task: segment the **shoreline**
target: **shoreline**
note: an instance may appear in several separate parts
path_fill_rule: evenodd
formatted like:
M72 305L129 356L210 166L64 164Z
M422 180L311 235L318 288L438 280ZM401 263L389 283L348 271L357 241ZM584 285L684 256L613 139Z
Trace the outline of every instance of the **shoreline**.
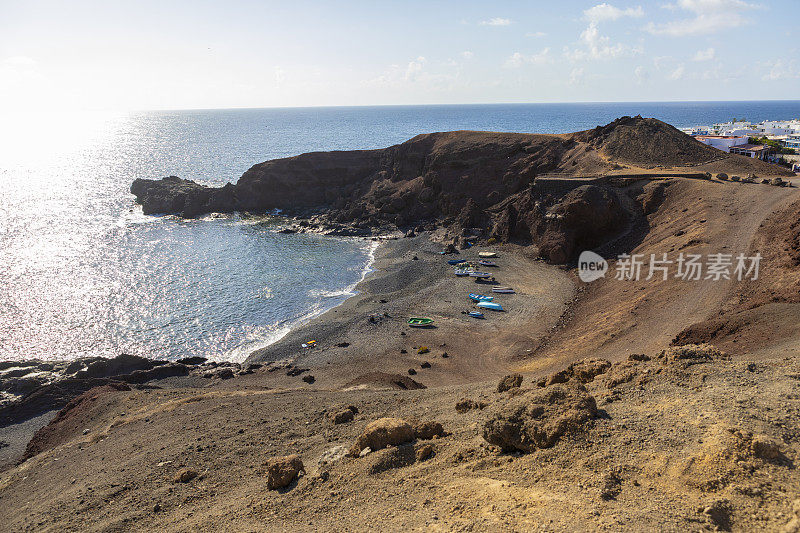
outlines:
M370 241L366 264L361 270L361 276L359 280L347 286L331 296L323 296L321 301L330 298L344 298L340 302L328 307L323 305L304 314L293 320L284 321L276 330L277 334L273 334L267 339L255 341L240 346L230 351L224 359L209 358L209 360L220 362L245 363L255 353L266 349L279 342L294 330L342 305L348 300L358 294L357 288L366 278L369 274L375 271L375 253L387 238L377 238L379 239ZM348 238L346 237L332 237L336 238Z
M440 255L443 245L435 243L427 233L416 237L385 241L377 249L372 272L355 287L357 294L287 333L282 339L250 355L243 364L264 364L272 367L300 369L313 376L320 386L328 388L386 386L385 377L412 379L425 386L436 386L484 380L505 373L521 357L533 352L545 338L546 334L574 297L576 287L571 277L561 269L536 259L531 249L514 245L496 246L498 267L492 270L499 283L512 285L518 291L511 295L495 295L505 308L503 313L487 312L482 321L464 315L474 307L466 295L470 292L489 292L491 285L455 276L446 259L455 258L473 260L484 247L476 246L452 256ZM406 321L409 316L428 316L434 319L436 327L429 329L408 328ZM310 340L317 341L312 349L301 347ZM419 345L428 347L428 353L417 353ZM382 379L369 374L382 374Z

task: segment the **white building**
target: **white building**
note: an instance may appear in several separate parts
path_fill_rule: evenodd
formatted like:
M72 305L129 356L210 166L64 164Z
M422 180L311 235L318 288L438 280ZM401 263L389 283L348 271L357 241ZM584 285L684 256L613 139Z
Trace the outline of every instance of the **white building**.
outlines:
M750 139L746 136L716 135L699 135L694 138L705 144L728 153L731 147L739 145L747 144Z
M794 134L787 135L785 139L781 143L784 147L796 150L800 152L800 133L792 133Z
M766 160L769 158L771 151L770 147L765 145L743 144L730 147L729 152L733 154L738 154L757 159Z

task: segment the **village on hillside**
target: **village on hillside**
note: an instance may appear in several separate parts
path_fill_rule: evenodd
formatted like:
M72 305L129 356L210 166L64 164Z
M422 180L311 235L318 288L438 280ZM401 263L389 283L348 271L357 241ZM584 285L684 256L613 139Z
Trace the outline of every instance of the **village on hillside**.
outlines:
M795 172L800 172L800 119L773 121L764 121L754 124L743 119L734 119L728 122L714 124L710 126L700 126L681 128L683 132L710 146L729 153L739 154L787 166Z

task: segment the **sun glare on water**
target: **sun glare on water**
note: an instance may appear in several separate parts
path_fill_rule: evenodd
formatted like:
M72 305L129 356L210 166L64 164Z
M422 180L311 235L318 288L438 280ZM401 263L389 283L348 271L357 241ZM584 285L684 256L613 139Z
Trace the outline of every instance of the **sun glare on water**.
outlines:
M17 167L43 166L55 164L62 158L78 152L89 147L106 136L126 113L102 111L7 111L3 113L0 129L0 168L8 169Z

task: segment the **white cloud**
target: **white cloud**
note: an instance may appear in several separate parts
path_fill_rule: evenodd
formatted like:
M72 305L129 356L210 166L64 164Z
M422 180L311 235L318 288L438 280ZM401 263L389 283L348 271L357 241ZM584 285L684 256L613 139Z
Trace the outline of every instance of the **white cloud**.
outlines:
M649 72L642 67L643 66L638 66L634 71L635 76L637 84L642 84L649 81L650 76Z
M497 26L507 26L511 24L513 20L505 18L496 17L491 19L480 22L480 25Z
M424 66L427 61L425 57L420 56L415 59L409 62L406 68L404 78L405 81L414 81L417 77L419 73L423 70Z
M779 60L769 61L764 65L770 70L762 76L762 80L767 81L773 81L795 79L800 78L800 69L797 68L794 61L785 62L783 59L777 59Z
M474 57L474 53L471 51L463 51L461 54L461 55L464 59L469 60L473 58Z
M676 20L662 24L649 23L645 28L648 33L673 36L700 35L714 33L726 29L739 27L747 23L746 11L757 8L759 6L740 0L678 0L676 4L668 4L664 6L674 10L682 10L688 12L689 18Z
M425 56L420 56L404 64L392 64L381 74L372 78L361 80L360 84L365 87L379 87L383 89L422 90L428 91L445 92L452 89L456 85L461 83L461 64L451 59L442 61L429 61Z
M529 32L524 35L527 37L538 38L542 38L547 36L548 34L545 32L539 31L535 31L537 32Z
M682 79L685 73L685 67L682 63L666 77L670 80L678 80Z
M639 18L645 15L641 6L621 9L604 2L594 6L584 11L584 16L590 21L595 23L610 20L617 20L623 17L630 17Z
M693 61L701 62L705 61L709 61L715 58L715 48L711 47L705 50L698 50L693 57Z
M533 64L537 65L546 64L552 61L550 54L550 47L542 49L542 51L536 54L529 55L525 55L519 52L515 52L508 58L504 64L505 67L510 68L517 68L525 64Z
M587 60L598 60L611 59L628 56L641 54L643 50L639 47L631 47L622 43L612 45L609 38L600 34L597 23L593 21L589 25L580 35L580 41L583 46L572 50L565 48L565 53L568 58L574 61Z
M583 81L584 75L584 68L574 68L571 72L568 81L569 85L574 85L579 83Z
M285 82L286 78L285 72L283 68L276 66L274 70L275 81L276 85L281 85Z
M667 66L667 64L674 62L676 59L671 56L657 56L653 58L653 64L657 70L661 70Z

